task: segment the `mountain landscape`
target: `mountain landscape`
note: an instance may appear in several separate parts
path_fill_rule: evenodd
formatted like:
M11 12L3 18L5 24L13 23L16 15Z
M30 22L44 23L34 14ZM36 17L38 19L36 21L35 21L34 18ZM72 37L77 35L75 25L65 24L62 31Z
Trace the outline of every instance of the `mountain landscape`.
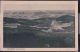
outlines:
M65 11L67 12L60 11L54 12L56 11L28 11L24 12L20 11L15 12L11 11L8 11L4 13L4 47L19 47L34 48L38 47L43 48L47 48L54 47L52 48L65 47L74 47L75 43L74 44L75 40L75 17L73 12Z

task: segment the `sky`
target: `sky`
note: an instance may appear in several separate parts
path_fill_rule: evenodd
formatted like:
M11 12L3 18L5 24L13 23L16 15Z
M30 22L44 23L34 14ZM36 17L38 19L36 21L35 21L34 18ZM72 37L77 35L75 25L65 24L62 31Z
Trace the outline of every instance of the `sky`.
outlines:
M75 8L75 1L6 1L8 2L4 1L4 10L74 10Z

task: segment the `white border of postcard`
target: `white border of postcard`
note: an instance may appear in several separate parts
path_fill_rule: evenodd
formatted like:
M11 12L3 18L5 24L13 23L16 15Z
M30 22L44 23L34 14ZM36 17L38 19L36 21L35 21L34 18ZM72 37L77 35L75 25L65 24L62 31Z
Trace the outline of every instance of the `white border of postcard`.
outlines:
M4 7L4 2L10 2L8 1L0 1L2 2L1 5L1 10L0 23L0 50L3 51L78 51L78 1L75 1L75 48L3 48L3 13L4 9L3 5ZM43 3L51 2L55 2L53 1L25 1L28 2L45 2ZM72 2L71 0L70 2ZM65 0L65 2L66 2L66 1ZM7 6L6 5L6 7L7 7Z

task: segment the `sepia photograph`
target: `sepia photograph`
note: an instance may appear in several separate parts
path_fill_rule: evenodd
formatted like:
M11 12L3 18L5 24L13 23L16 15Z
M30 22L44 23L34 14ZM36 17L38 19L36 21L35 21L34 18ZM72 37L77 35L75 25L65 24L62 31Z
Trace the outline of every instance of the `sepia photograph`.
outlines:
M3 17L2 15L3 21L3 35L0 35L0 36L4 37L1 39L3 40L2 43L3 46L1 46L2 50L18 50L16 49L20 50L22 47L22 51L23 50L27 51L36 50L36 48L40 50L47 50L45 49L54 50L52 51L57 50L63 50L64 47L64 50L68 50L68 51L75 49L73 50L77 50L77 46L76 44L78 43L76 38L78 37L77 32L78 34L78 23L77 25L78 21L78 17L76 17L77 15L75 9L75 3L78 3L75 1L38 1L40 2L36 1L32 2L32 1L5 1L1 3L3 3ZM20 49L18 49L19 47Z

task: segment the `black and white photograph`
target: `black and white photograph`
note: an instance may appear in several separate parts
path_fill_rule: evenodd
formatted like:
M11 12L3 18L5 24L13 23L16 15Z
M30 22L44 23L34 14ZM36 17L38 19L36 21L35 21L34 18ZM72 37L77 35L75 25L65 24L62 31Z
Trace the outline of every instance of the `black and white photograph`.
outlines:
M76 26L75 26L75 22L78 22L75 19L75 1L57 1L49 2L51 1L47 2L46 0L46 4L44 1L33 1L35 2L29 1L4 1L3 17L3 48L11 48L9 49L14 48L41 48L39 49L47 48L51 49L54 48L58 49L56 48L74 48L76 47L75 42L76 42L75 37L76 39L75 35L76 35L75 31L75 27L78 27ZM77 20L77 17L76 18Z

